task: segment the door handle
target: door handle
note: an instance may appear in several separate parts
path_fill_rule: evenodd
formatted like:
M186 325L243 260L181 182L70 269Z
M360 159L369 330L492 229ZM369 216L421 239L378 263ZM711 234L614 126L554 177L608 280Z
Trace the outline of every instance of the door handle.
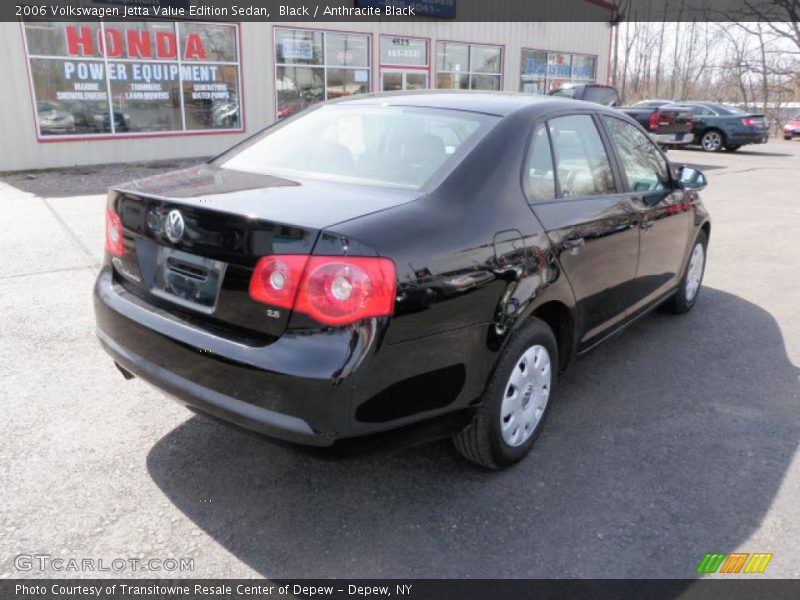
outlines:
M561 245L564 250L574 249L583 246L585 243L585 239L582 237L575 238L570 238L562 241Z

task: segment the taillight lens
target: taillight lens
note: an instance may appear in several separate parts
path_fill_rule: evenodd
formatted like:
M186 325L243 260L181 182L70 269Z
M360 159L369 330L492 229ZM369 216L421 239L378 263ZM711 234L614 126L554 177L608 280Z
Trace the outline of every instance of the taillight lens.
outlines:
M370 257L341 257L284 255L263 257L255 268L250 285L250 294L253 299L264 303L303 312L321 323L332 325L344 325L369 317L387 316L393 313L396 287L394 263L390 259Z
M287 255L285 256L269 256L261 258L256 266L250 282L249 291L251 297L260 302L284 308L293 308L295 297L309 256Z
M754 127L757 125L757 121L753 119L749 118L742 118L741 120L743 125L746 126L750 127Z
M123 255L124 250L123 241L123 237L121 221L118 215L113 212L110 208L106 208L105 231L105 250L115 255L119 256Z
M649 127L651 130L655 130L658 128L660 116L658 112L653 112L655 113L651 113L649 120Z

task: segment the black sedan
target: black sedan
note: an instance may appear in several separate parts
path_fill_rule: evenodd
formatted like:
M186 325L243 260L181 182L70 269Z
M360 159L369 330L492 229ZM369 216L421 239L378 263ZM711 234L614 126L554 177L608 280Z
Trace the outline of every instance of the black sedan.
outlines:
M673 168L638 123L614 110L596 104L524 95L428 92L417 94L364 96L323 104L270 127L207 164L115 187L110 191L106 213L105 264L95 283L96 335L126 377L140 376L196 410L287 441L323 446L390 431L451 435L463 456L491 469L510 465L529 452L556 397L558 377L575 358L658 305L683 314L696 303L703 275L711 223L696 191L706 185L702 172Z
M742 145L766 143L769 139L768 124L764 115L747 112L735 107L721 104L706 102L680 103L691 110L693 114L693 124L694 144L699 145L707 152L716 152L724 149L731 152L738 150Z

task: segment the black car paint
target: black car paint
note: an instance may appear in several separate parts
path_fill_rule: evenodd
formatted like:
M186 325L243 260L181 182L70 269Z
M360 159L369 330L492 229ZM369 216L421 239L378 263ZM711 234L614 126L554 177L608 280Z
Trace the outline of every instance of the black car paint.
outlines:
M562 370L577 353L583 353L671 295L678 285L691 245L700 229L709 227L708 216L695 192L681 190L673 176L673 190L645 195L628 189L599 115L620 116L618 112L588 103L493 94L408 94L354 99L347 102L443 107L496 114L502 119L449 174L421 192L403 192L231 172L212 165L141 181L110 192L110 202L122 219L126 251L123 263L108 254L94 291L99 336L102 345L123 369L154 383L183 402L218 417L285 440L315 445L398 428L444 415L460 415L475 408L497 357L510 333L533 314L549 323L559 340ZM276 253L390 256L398 269L395 314L342 327L322 326L301 314L284 315L277 321L265 317L265 307L247 297L247 281L258 256ZM611 158L617 192L607 196L528 203L522 181L523 161L531 130L538 121L566 114L593 114ZM176 248L228 262L217 311L211 316L165 302L148 291L133 250L149 244L167 245L157 221L176 206L186 215L187 235ZM157 220L148 231L147 215ZM320 193L335 200L327 204Z

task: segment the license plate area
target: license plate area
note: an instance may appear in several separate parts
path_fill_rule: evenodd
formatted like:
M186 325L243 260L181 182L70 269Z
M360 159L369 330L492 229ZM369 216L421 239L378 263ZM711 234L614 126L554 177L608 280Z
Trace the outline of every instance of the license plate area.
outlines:
M210 314L216 307L226 266L224 262L198 256L167 247L158 247L155 275L151 292L155 295L175 303Z

